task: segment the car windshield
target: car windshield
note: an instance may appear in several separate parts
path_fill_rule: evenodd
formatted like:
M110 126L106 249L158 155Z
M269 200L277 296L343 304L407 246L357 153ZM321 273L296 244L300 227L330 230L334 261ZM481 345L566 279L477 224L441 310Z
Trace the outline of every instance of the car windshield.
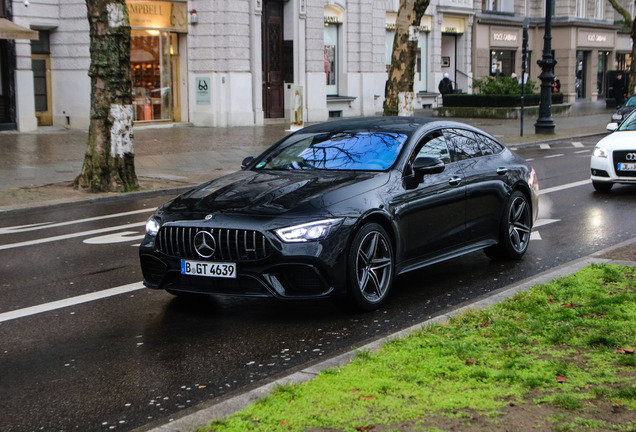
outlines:
M391 167L395 162L407 138L405 134L386 132L339 132L335 133L306 134L301 133L293 135L287 140L283 142L256 164L256 169L286 170L303 169L338 170L382 171Z
M627 102L625 105L626 106L636 106L636 97L634 96L632 96Z
M620 125L618 129L620 131L636 131L636 111L633 111Z

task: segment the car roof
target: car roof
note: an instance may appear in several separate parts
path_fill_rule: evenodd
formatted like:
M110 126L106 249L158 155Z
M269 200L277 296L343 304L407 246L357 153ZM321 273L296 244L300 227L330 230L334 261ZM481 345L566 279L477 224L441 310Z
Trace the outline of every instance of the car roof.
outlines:
M440 127L456 127L469 129L475 131L484 132L467 124L453 121L441 120L435 118L425 117L383 116L376 116L374 117L366 117L352 118L341 120L337 120L311 125L304 128L299 131L301 133L329 133L357 131L379 131L404 133L408 135L412 134L417 130L424 129L431 130Z

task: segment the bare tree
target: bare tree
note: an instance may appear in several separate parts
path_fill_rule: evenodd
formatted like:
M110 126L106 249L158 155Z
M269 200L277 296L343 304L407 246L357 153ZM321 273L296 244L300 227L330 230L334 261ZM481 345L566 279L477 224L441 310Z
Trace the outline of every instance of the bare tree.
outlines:
M630 30L630 37L632 41L632 46L631 61L629 75L629 80L628 97L634 94L636 87L636 20L634 20L629 11L619 4L617 0L608 0L612 6L624 19L626 24ZM629 0L634 1L636 0Z
M408 115L412 113L414 74L415 76L415 62L417 50L417 38L409 39L409 29L419 29L421 20L431 0L401 0L398 12L392 57L386 91L386 101L384 111L384 116Z
M132 123L133 119L132 96L132 86L130 64L130 29L128 11L124 0L86 0L88 18L90 26L90 48L91 62L89 72L91 80L91 104L89 134L86 152L81 173L75 180L75 185L92 192L119 191L129 191L137 189L138 184L134 166Z

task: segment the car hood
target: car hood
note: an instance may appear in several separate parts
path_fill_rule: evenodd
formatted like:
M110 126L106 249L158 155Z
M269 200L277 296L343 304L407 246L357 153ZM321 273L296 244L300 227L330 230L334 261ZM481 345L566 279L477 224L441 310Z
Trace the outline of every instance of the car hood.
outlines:
M389 175L385 172L317 171L287 170L258 171L244 170L205 183L167 203L160 210L168 220L183 217L200 219L212 213L270 216L296 215L305 213L315 215L331 215L333 205L371 191L387 182Z
M597 147L598 146L604 147L611 150L627 150L636 149L636 131L614 131L609 135L605 137L597 143Z

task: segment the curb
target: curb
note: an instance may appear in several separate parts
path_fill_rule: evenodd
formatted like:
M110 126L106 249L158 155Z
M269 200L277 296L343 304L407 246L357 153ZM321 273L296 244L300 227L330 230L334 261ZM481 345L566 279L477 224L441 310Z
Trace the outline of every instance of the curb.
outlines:
M446 322L452 317L456 316L470 309L479 309L500 303L518 293L529 290L533 286L547 283L555 279L572 274L591 264L600 263L613 264L636 267L636 261L627 261L601 258L612 250L632 245L636 246L636 237L594 253L589 256L575 260L521 281L499 289L470 301L460 304L447 312L430 319L376 340L347 352L309 366L239 395L221 397L219 402L204 403L183 412L186 415L158 426L147 425L132 432L181 432L192 431L200 427L208 425L213 420L223 418L243 409L256 401L265 397L278 386L303 383L316 377L321 371L331 368L343 366L350 362L358 351L376 352L383 345L392 340L405 337L423 327Z
M96 196L78 200L68 200L52 201L36 204L32 206L26 205L19 207L0 207L0 217L5 216L18 216L27 213L36 212L42 210L46 210L54 207L63 208L75 205L87 205L98 203L103 203L131 200L135 200L149 198L164 195L179 195L193 188L196 184L191 185L160 189L125 193L119 193L103 196Z

